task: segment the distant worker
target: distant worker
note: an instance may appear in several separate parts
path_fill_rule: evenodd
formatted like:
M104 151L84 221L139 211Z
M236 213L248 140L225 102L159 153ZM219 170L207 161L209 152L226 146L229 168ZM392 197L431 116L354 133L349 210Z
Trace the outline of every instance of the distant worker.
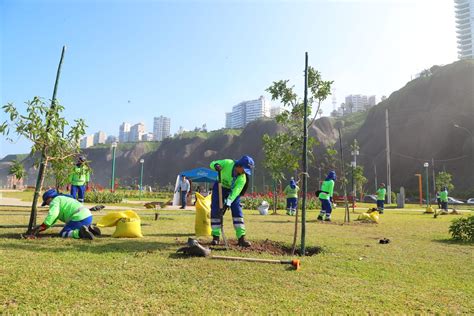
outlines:
M50 189L43 194L43 202L41 206L49 205L49 212L41 225L36 226L33 230L33 235L36 235L54 225L59 220L65 223L64 228L60 231L59 235L64 238L83 239L93 240L95 236L100 236L101 234L100 229L92 224L93 217L89 209L79 202L67 195L60 194L54 189Z
M246 240L246 229L244 223L242 208L240 201L240 197L244 195L247 189L251 173L254 166L254 160L249 156L244 156L236 161L229 159L217 160L210 163L210 168L221 173L222 189L222 196L224 208L230 208L232 213L233 223L238 241L238 245L242 247L250 247L251 243ZM213 240L211 245L219 245L221 233L222 215L219 206L219 197L218 182L215 182L212 191L211 214L211 224Z
M84 203L86 188L90 180L90 169L87 165L85 156L79 156L78 160L72 171L69 175L69 183L71 187L70 192L71 196L79 201L79 202Z
M386 190L384 182L379 185L379 189L376 191L377 201L377 208L380 214L383 214L384 210L384 206L386 194Z
M436 193L436 197L438 208L438 209L442 209L442 205L440 195L440 191L437 191Z
M324 182L322 182L320 191L319 192L319 197L321 204L321 209L320 213L317 218L317 220L331 221L332 206L333 200L333 195L334 187L336 179L336 175L335 171L330 171L327 176Z
M181 175L177 190L175 191L180 193L181 205L180 209L185 209L186 207L186 199L189 193L190 189L190 184L185 175Z
M296 184L295 179L291 179L289 185L285 186L284 192L286 196L287 204L287 215L288 215L292 216L296 214L296 210L298 205L298 196L299 188Z
M442 191L439 192L439 195L441 204L441 208L443 213L448 213L448 192L447 187L443 187Z

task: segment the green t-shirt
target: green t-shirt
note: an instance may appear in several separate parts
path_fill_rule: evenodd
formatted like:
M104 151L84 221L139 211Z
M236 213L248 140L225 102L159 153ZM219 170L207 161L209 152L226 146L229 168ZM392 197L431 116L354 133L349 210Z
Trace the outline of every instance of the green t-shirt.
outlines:
M66 224L70 221L80 221L92 215L89 209L83 206L81 203L74 199L66 196L56 196L51 202L49 206L49 211L43 223L49 227L55 224L58 219Z
M448 192L446 191L443 191L439 192L439 195L440 201L444 202L448 202Z
M322 199L328 200L333 196L334 184L335 186L334 180L324 180L321 186L321 191L325 191L319 194L319 198ZM324 192L328 192L329 193L324 193Z
M233 201L239 196L247 181L245 174L237 175L239 176L234 176L233 174L235 163L235 161L231 159L224 159L222 160L218 160L211 162L210 167L213 170L215 170L215 164L219 164L222 168L221 173L221 179L223 188L231 189L231 193L229 195L228 200Z
M284 192L286 196L286 198L297 198L298 196L299 187L297 186L294 187L296 188L291 188L291 186L289 185L287 185L284 190Z
M80 167L76 166L73 167L72 171L69 175L69 183L72 185L76 186L80 186L84 185L90 181L90 168L85 165L81 165Z
M376 193L377 195L377 200L381 200L385 201L386 191L386 189L384 188L379 188Z

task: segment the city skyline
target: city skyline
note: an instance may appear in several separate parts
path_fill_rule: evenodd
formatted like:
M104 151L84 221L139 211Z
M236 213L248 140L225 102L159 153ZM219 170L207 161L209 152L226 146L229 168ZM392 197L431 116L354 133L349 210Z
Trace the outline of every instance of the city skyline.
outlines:
M416 74L434 65L454 62L457 57L454 1L385 1L337 2L333 1L256 3L186 2L83 2L63 3L44 1L6 1L0 2L1 70L0 100L2 105L13 101L17 106L36 95L50 99L61 47L68 45L58 90L58 99L65 107L66 119L84 118L88 126L86 134L101 130L108 134L115 134L117 123L125 121L138 122L145 119L146 126L152 126L150 119L157 112L173 120L172 134L182 125L189 129L207 123L208 129L213 130L223 127L225 114L231 105L263 95L270 100L270 95L264 91L275 81L288 79L302 97L304 52L308 51L310 64L320 71L324 80L334 80L338 99L355 92L367 95L389 95L402 87ZM29 152L28 141L18 140L12 145L1 138L0 155ZM331 97L322 104L323 115L328 116L332 110ZM31 23L38 15L49 17L33 28Z

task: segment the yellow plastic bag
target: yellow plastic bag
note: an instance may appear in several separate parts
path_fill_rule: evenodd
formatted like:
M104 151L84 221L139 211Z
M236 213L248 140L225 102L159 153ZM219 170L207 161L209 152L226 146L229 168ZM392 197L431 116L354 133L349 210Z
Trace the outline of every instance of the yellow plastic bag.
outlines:
M198 193L196 193L196 205L195 228L195 232L196 236L210 236L211 234L210 209L211 207L212 194L205 197Z
M141 223L140 219L136 218L121 218L117 223L116 229L114 233L113 232L112 237L118 238L122 237L135 238L142 238L143 236L141 230Z
M102 217L97 224L97 226L102 227L112 227L116 226L116 230L112 235L112 237L131 237L129 238L143 237L141 230L141 222L140 218L137 213L131 210L125 210L127 211L115 212L111 212Z
M102 227L111 227L116 226L118 221L123 218L131 218L140 219L140 218L137 213L131 210L125 210L127 211L114 212L110 212L104 216L98 221L97 226Z
M374 223L379 223L379 213L378 211L374 211L370 213L361 213L358 218L357 220L367 221L376 222Z

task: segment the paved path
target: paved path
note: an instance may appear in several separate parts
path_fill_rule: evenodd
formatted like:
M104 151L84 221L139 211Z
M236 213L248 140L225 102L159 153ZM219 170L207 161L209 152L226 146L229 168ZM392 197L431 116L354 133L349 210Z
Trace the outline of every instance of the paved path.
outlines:
M31 206L32 202L27 201L23 201L19 199L15 198L8 198L2 197L0 200L0 206L29 207ZM107 210L115 210L119 209L121 210L125 209L138 210L154 210L152 209L146 209L143 205L150 201L134 201L133 204L137 204L137 207L125 206L109 205L105 204ZM156 209L159 210L179 210L179 206L167 206L162 209ZM187 206L186 210L194 211L196 206ZM94 204L86 203L84 205L88 207L92 207L101 203ZM38 208L40 208L41 203L38 203Z

